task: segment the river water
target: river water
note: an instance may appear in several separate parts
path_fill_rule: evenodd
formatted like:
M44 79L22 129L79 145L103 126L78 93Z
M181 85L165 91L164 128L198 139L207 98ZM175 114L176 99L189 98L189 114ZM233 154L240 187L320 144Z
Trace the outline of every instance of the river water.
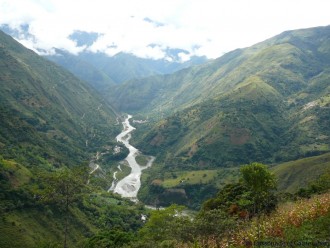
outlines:
M140 178L143 170L151 166L155 158L150 156L148 163L144 166L139 165L136 161L136 157L139 153L138 149L137 149L128 143L131 137L131 133L135 128L131 126L129 120L133 117L129 114L123 123L122 121L123 126L123 130L116 138L116 140L123 143L129 150L129 154L125 159L128 163L131 168L131 173L127 176L116 183L114 182L110 190L121 195L122 197L129 198L134 201L137 201L137 194L140 188L141 184Z

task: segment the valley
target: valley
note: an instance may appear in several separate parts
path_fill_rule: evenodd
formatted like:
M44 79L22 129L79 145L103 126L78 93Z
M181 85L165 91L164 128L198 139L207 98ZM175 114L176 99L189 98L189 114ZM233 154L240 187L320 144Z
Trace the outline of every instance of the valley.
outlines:
M325 26L284 32L274 37L246 48L236 49L214 60L197 57L179 63L179 56L184 50L167 50L173 61L144 59L128 54L120 53L112 57L102 54L84 52L74 55L62 50L56 50L57 55L43 57L25 47L0 30L0 215L0 231L6 237L0 240L0 247L123 247L141 248L148 247L218 247L230 244L239 248L244 239L252 244L263 240L289 241L296 237L329 240L324 226L329 222L330 122L330 26ZM303 230L315 222L317 232ZM301 206L313 206L313 212ZM281 227L275 224L279 219L283 222ZM262 231L254 232L263 225Z

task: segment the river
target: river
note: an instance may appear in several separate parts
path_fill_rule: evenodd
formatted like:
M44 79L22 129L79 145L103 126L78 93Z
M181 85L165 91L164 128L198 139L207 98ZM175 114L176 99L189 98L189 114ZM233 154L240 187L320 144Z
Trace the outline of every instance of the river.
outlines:
M146 166L142 166L137 163L135 158L139 153L138 149L137 149L128 143L131 137L131 133L135 128L131 126L129 120L133 117L130 115L128 115L123 123L122 121L123 126L123 130L116 138L117 142L122 142L129 150L129 154L125 159L128 163L131 170L130 174L122 179L116 183L114 182L110 190L121 195L122 197L129 198L133 201L137 201L137 194L140 188L141 184L140 178L143 170L151 166L155 158L151 156ZM115 174L114 177L115 179Z

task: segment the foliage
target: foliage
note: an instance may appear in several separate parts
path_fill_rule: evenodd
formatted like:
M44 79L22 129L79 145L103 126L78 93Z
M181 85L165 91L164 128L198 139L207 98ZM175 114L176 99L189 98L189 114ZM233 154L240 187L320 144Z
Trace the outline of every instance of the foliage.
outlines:
M191 225L191 221L189 217L183 215L183 209L185 208L175 205L173 205L163 210L157 210L152 212L150 217L148 221L142 229L140 229L139 234L141 235L145 242L156 242L160 243L169 240L188 240L192 238L191 235L193 234L188 231Z
M229 217L227 212L226 212L221 209L212 209L214 210L202 211L198 214L195 218L193 222L194 226L194 231L195 235L201 239L205 239L211 237L222 237L228 235L234 231L237 225L236 219Z
M27 167L39 166L48 168L52 165L59 167L64 164L80 164L90 158L90 153L103 146L120 130L120 126L115 126L115 112L84 82L79 80L68 72L27 49L10 37L0 32L0 78L2 89L0 93L0 146L2 155L7 159L13 159Z
M238 215L243 214L242 218L249 217L246 215L246 211L253 212L253 198L251 194L248 190L246 186L241 183L236 183L232 184L228 184L223 187L218 193L216 197L211 198L204 202L202 209L204 211L211 211L216 209L220 209L229 214L234 215Z
M236 221L230 225L230 219L226 218L223 220L228 223L227 231L218 235L209 236L205 235L200 236L196 243L190 242L179 242L175 247L181 248L196 247L238 247L265 246L271 242L275 244L297 244L297 242L309 242L313 247L319 242L329 241L329 230L330 196L328 192L324 194L311 197L313 198L300 200L293 202L288 202L279 206L277 210L268 215L263 215L259 218L254 218L248 221ZM218 212L216 218L222 215ZM215 224L213 220L211 225Z
M105 231L101 232L95 235L91 238L84 242L83 247L86 248L100 248L117 247L119 248L124 246L125 244L136 241L136 237L134 233L125 231L117 230L113 229L115 230Z
M242 177L241 177L243 184L245 184L247 188L251 193L253 201L254 207L254 214L261 212L263 210L269 212L274 209L274 201L271 200L275 198L273 192L276 188L276 180L274 175L269 171L265 165L258 163L252 163L241 167L241 171Z
M327 192L330 188L330 170L328 170L318 178L318 179L311 182L309 184L307 188L301 188L297 191L295 195L301 197L306 197L308 198L315 194L319 194Z
M49 202L53 203L59 207L63 211L65 215L64 232L64 241L63 246L64 248L68 247L67 241L67 237L69 233L68 227L69 225L69 221L70 207L77 201L81 199L83 193L87 193L87 188L88 172L86 169L86 167L69 169L65 167L52 172L41 176L41 183L43 187L40 193L40 199L45 202Z
M39 178L41 182L40 199L41 201L46 202L53 203L63 210L68 211L68 208L75 202L80 200L82 195L88 192L88 187L87 182L89 174L86 167L75 167L72 169L68 169L67 167L63 167L54 171L41 174Z
M227 184L218 192L217 196L204 202L202 209L204 211L208 211L216 209L220 209L230 215L243 219L247 219L257 214L265 213L269 213L275 209L277 202L277 198L275 195L274 190L276 187L276 181L274 175L272 175L265 165L258 163L253 163L241 167L241 174L240 181L236 183Z
M276 240L285 241L292 241L292 236L290 235L290 231L285 231L293 227L300 227L307 221L315 220L322 216L327 216L330 210L330 197L329 193L321 195L317 196L310 199L298 201L294 203L289 203L282 207L277 211L272 214L272 215L261 220L261 224L255 221L250 224L249 228L241 229L232 239L235 245L242 245L243 240L247 239L249 241L253 243L257 241L257 237L259 234L259 240L262 240L270 238L279 238ZM256 225L260 225L260 228L256 228Z

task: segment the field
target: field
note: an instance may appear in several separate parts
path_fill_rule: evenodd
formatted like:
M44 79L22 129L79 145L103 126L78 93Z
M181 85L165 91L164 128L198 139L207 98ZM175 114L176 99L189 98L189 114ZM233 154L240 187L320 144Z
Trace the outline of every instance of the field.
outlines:
M210 183L214 184L218 187L221 187L221 185L231 181L235 180L238 174L238 169L217 169L213 170L202 170L186 171L166 172L164 175L164 179L161 185L166 188L171 188L179 186L182 184L191 184L189 185L198 184L206 184Z

